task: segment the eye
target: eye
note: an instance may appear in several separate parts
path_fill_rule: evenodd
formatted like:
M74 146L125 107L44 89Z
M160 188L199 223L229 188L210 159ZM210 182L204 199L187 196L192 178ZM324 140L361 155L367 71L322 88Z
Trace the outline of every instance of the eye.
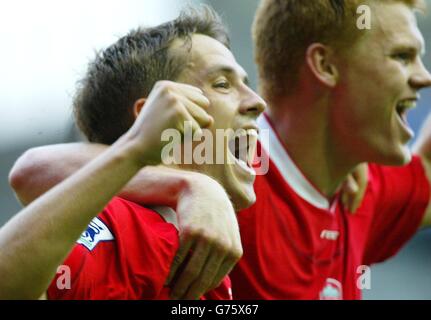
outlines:
M221 80L216 81L213 85L213 88L217 88L228 89L230 88L230 83L225 79Z
M403 64L407 64L411 62L414 58L412 53L408 52L399 52L401 53L397 53L391 56L393 57L393 58L403 63Z

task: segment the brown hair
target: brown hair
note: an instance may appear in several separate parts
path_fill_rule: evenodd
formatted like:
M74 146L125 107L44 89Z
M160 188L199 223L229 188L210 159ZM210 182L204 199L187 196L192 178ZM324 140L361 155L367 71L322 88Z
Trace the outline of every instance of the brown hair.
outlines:
M229 40L227 31L218 15L209 6L201 6L201 8L184 10L177 19L152 28L140 28L131 31L105 50L97 54L95 60L90 63L85 78L80 81L78 90L74 100L74 113L78 125L89 141L107 144L111 144L130 128L134 121L132 107L137 99L147 96L156 82L160 80L175 80L186 63L187 55L169 54L169 47L173 40L179 38L184 39L186 43L190 43L190 37L197 33L209 36L219 41L229 48Z
M357 13L357 7L364 2L372 3L377 0L262 0L256 14L252 30L256 62L258 66L260 89L262 95L268 102L273 103L293 90L297 83L299 70L305 58L305 53L309 45L315 42L331 45L338 49L351 44L359 37L360 33L356 27ZM389 1L400 1L415 9L425 9L425 4L423 0L385 0Z

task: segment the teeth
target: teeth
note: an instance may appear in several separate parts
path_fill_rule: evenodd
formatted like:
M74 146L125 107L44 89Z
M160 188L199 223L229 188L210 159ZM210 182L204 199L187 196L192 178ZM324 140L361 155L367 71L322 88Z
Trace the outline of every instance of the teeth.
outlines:
M239 165L242 168L250 174L252 175L256 175L255 171L251 168L248 166L246 162L240 159L236 159L236 161Z
M405 104L407 108L415 108L417 104L417 102L415 101L410 101Z
M251 174L255 175L255 171L251 168L253 163L256 150L258 135L258 131L255 129L240 129L235 132L235 136L229 140L229 147L231 152L234 156L237 164Z
M244 129L239 129L235 131L235 138L239 138L242 137L247 136L247 131Z
M247 159L249 165L251 168L254 160L257 144L258 134L256 130L248 130L249 134L248 138L249 140L249 144Z
M255 153L258 136L257 130L253 129L249 129L246 131L241 129L238 135L236 135L236 139L238 142L237 149L236 149L239 153L239 159L243 161L251 167L253 162Z
M257 130L253 129L248 129L247 132L248 135L251 136L258 138L256 137L258 137L258 133Z
M238 129L235 133L235 137L249 136L253 136L258 137L258 133L256 129L246 129L248 130L242 129Z
M399 102L397 105L397 109L402 109L403 111L409 109L415 108L417 104L418 103L414 100L404 100L406 101Z

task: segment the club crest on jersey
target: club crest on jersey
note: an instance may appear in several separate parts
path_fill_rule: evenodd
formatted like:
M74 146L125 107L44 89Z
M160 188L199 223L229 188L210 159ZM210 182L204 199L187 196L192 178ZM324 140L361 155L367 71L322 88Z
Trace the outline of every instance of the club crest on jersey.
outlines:
M112 234L108 228L103 221L96 217L90 223L85 231L81 235L77 243L85 246L88 250L92 251L97 245L101 241L107 241L115 239Z
M325 285L319 295L320 300L342 300L342 287L341 283L337 280L332 278L328 278L325 283Z

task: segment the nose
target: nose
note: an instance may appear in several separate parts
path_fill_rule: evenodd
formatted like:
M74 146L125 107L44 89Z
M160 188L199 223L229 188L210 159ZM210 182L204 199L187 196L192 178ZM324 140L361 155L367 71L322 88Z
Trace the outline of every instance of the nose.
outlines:
M256 117L257 117L265 110L266 106L266 102L255 92L251 89L251 88L247 87L245 88L244 97L242 101L241 100L240 112L243 114L252 114Z
M422 61L423 60L419 60L417 69L414 71L410 78L409 82L410 86L417 90L419 90L431 86L431 75L429 71L427 70Z

